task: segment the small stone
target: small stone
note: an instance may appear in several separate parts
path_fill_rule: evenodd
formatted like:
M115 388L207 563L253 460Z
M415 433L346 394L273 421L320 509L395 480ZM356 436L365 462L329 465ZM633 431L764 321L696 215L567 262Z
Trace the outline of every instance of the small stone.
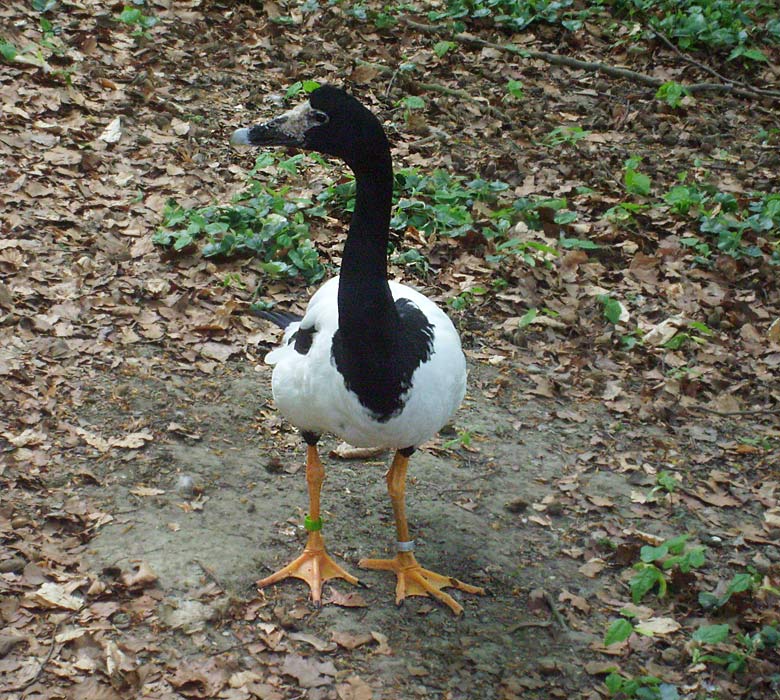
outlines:
M195 487L195 482L192 476L186 475L180 475L177 480L176 487L177 492L185 496L189 497L194 495L196 490Z
M547 513L551 515L556 516L562 514L563 510L563 505L557 501L552 501L547 506Z
M670 664L675 664L679 662L681 658L681 653L677 648L673 647L666 647L661 654L664 661Z
M538 670L542 675L551 675L559 673L560 669L557 661L552 657L541 657L537 659Z
M505 509L511 513L520 513L526 511L529 505L528 501L521 497L518 497L509 502L504 505Z
M6 560L0 561L0 573L17 573L23 570L27 562L22 557L14 556Z
M268 473L275 474L281 473L284 469L284 465L281 459L277 456L273 456L266 462L265 468Z

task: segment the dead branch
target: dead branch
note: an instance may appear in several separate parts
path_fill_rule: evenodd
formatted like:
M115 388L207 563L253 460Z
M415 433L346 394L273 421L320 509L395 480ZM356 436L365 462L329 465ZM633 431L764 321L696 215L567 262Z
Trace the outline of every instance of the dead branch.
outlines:
M709 66L680 51L678 47L662 33L660 31L650 28L651 31L671 50L683 61L698 68L722 81L724 85L733 85L746 90L757 95L772 97L780 97L780 91L769 90L755 87L742 81L738 81L728 78Z
M420 82L415 81L415 86L421 90L427 92L436 92L456 97L460 99L478 104L505 121L510 121L507 114L483 100L476 98L465 90L450 87L437 83ZM382 74L391 76L393 80L398 76L398 71L383 65L368 62L361 60L357 60L357 64L370 67Z
M464 45L482 48L490 48L523 57L542 60L553 65L558 65L594 73L600 73L615 78L624 79L649 87L658 88L665 82L661 79L629 69L598 62L586 61L553 53L522 48L512 44L502 44L482 39L466 33L451 34L451 28L445 26L423 24L404 17L401 21L410 28L425 33L444 34L453 40ZM780 92L740 86L728 81L728 83L695 83L683 86L691 94L708 92L732 94L737 96L753 98L760 97L772 100L780 100Z
M52 632L51 639L51 643L47 655L41 663L39 668L36 674L25 682L17 686L6 689L10 692L22 692L31 686L39 680L52 657L57 646L56 637L64 621L70 619L70 614L63 620L61 620L56 623Z
M764 415L780 415L780 408L750 409L731 411L722 411L714 409L701 405L691 405L686 408L693 410L700 411L724 417L733 416Z

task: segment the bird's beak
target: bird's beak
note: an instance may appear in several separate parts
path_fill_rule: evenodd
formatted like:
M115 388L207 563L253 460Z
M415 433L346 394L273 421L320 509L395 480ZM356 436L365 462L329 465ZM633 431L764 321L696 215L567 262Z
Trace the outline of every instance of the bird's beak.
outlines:
M282 116L266 123L257 125L247 128L240 128L234 131L230 138L230 143L234 145L255 146L301 146L303 142L303 135L291 133L285 129L285 122Z
M307 131L320 124L314 116L315 110L306 102L268 122L248 128L242 128L235 130L230 139L230 143L234 145L263 146L285 146L300 147L304 146Z

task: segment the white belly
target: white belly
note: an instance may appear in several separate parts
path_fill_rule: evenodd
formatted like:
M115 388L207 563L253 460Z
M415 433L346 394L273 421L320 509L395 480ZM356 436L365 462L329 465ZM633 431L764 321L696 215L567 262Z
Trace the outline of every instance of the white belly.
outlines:
M275 365L272 382L274 399L281 413L299 429L316 433L331 433L355 446L394 448L415 447L433 437L449 420L460 404L465 393L466 367L458 336L449 318L429 300L408 287L391 282L393 298L408 297L426 314L434 329L434 344L430 358L416 369L400 413L380 423L358 400L356 394L347 390L331 356L331 345L338 318L335 301L337 286L337 277L325 284L313 298L302 323L304 327L314 321L318 329L310 350L304 355L295 351L293 345L285 345L268 354L267 361Z

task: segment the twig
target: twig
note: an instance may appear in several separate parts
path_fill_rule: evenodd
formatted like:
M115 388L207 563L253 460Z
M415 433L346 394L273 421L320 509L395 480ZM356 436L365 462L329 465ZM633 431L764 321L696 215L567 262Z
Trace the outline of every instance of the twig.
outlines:
M550 627L552 623L549 621L527 621L518 623L510 627L507 631L510 635L511 634L521 629L530 628L546 628Z
M477 99L465 90L450 87L437 83L427 83L415 81L414 83L416 87L423 91L440 93L456 97L460 99L476 103L487 108L487 110L493 113L504 121L509 121L508 115L499 109L482 100ZM369 62L358 59L356 62L360 65L369 66L382 74L391 76L392 81L397 76L398 71L382 65Z
M437 34L446 34L458 43L483 48L490 48L520 56L542 60L553 65L559 65L595 73L602 73L611 77L624 79L658 89L664 82L662 79L625 68L618 67L599 62L585 61L552 53L521 48L512 44L502 44L485 40L466 33L451 34L451 28L441 25L426 25L407 18L402 18L403 23L410 28L421 32ZM761 97L773 100L780 100L780 92L755 88L747 89L730 83L697 83L683 86L690 93L711 92L732 94L737 96L754 98Z
M198 565L206 576L208 578L215 584L222 594L233 600L237 598L225 588L211 568L208 567L198 560L193 560L194 563Z
M691 405L686 407L686 408L705 412L721 416L735 416L758 415L780 415L780 408L754 409L749 409L733 411L722 411L705 406L699 405Z
M711 67L699 61L684 53L670 40L661 32L651 27L648 27L663 43L685 62L696 67L717 78L722 81L726 85L733 85L738 86L758 95L772 97L780 97L780 91L769 90L756 87L741 81L731 79L723 75Z
M51 644L48 652L41 664L37 672L34 676L24 683L15 687L8 689L8 692L22 692L39 680L45 669L52 657L55 649L57 645L56 641L56 637L64 621L70 619L70 614L62 620L61 620L56 623L51 636Z
M544 596L549 608L550 608L552 614L559 626L566 630L570 629L568 624L563 616L558 609L551 595L546 591L544 591Z

